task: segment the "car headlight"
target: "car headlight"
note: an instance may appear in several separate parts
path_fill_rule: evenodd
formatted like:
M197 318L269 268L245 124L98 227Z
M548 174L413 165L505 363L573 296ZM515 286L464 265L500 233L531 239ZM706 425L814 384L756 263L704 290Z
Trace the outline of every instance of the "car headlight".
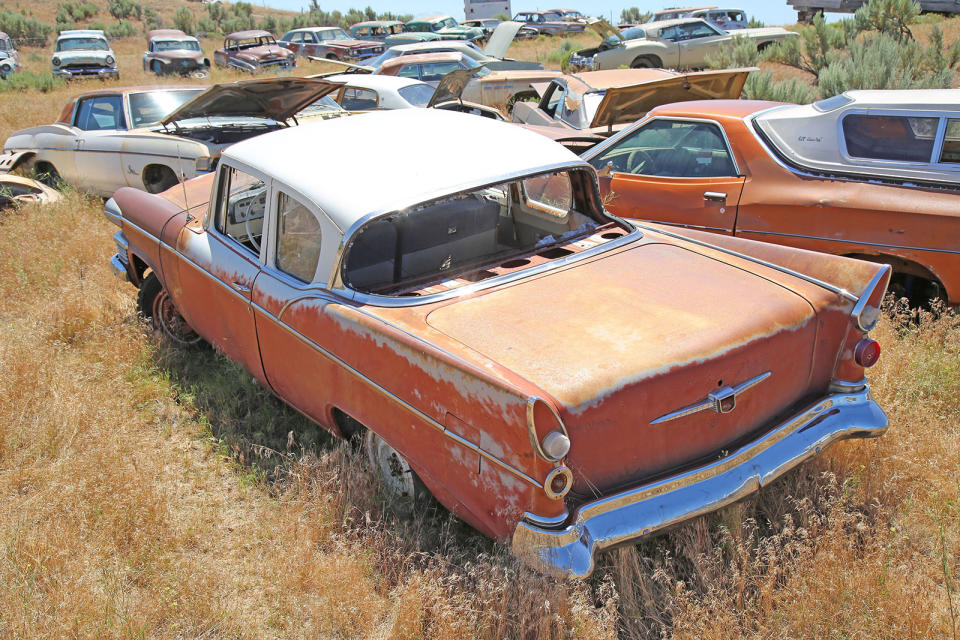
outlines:
M106 64L111 65L115 64L115 60L113 56L108 55L105 60Z
M58 56L54 56L51 60L53 66L58 67L61 65L61 60Z

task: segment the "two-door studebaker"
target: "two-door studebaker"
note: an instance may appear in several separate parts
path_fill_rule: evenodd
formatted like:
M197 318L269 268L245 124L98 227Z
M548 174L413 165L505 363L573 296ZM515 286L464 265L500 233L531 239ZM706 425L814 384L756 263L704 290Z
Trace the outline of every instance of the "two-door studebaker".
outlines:
M186 342L191 327L298 410L338 435L364 437L373 466L396 501L410 500L423 485L451 511L490 537L510 540L517 555L548 571L589 575L596 551L636 539L742 498L839 439L881 435L887 418L870 397L863 369L876 361L880 347L866 335L877 321L890 267L749 241L694 233L689 237L649 226L634 226L604 213L594 168L560 145L508 123L443 111L404 109L311 124L250 139L226 149L216 172L159 195L121 188L106 205L107 216L119 226L114 270L140 287L139 307L164 331ZM422 144L423 138L484 140L455 161ZM357 139L390 139L377 155L385 170L374 178L357 170L370 153ZM316 154L317 148L338 148L336 155Z
M917 305L938 296L953 305L960 303L960 102L955 89L902 91L852 91L807 106L748 101L701 101L658 107L646 118L584 155L602 173L602 189L613 193L606 206L616 214L889 264L894 270L891 291Z

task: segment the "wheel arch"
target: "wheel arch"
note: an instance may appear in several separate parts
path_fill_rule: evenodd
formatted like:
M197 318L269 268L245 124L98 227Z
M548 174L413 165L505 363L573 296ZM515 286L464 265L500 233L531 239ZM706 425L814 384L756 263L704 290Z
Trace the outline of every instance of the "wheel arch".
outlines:
M893 277L904 276L910 276L925 280L936 286L949 299L953 299L957 292L948 291L941 276L932 267L898 256L884 253L870 254L852 252L842 254L843 256L875 263L889 264L893 270Z

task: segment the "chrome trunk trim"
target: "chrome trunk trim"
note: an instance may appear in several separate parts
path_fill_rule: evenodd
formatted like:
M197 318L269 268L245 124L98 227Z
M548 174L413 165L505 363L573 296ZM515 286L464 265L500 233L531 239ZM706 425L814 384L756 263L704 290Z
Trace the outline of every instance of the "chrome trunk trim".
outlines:
M779 425L762 437L715 462L585 504L576 509L571 524L559 530L536 524L529 519L521 520L513 531L512 546L516 555L536 568L553 574L583 577L594 571L595 553L663 530L692 518L718 510L766 486L802 462L818 454L829 445L841 439L881 436L887 428L887 418L865 388L859 392L828 395Z

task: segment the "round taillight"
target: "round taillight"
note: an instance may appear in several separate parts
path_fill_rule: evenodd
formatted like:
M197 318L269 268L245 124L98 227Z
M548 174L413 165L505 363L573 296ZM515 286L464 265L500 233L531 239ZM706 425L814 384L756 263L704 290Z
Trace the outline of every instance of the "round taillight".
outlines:
M569 451L571 443L569 437L559 431L554 430L547 434L542 441L541 446L544 452L553 459L558 460L566 456Z
M864 338L856 344L854 351L854 359L859 366L866 368L871 367L878 361L881 350L879 343L869 338Z
M548 498L555 499L559 499L566 495L571 488L573 479L571 471L566 467L560 466L554 468L547 476L544 483L544 490Z

